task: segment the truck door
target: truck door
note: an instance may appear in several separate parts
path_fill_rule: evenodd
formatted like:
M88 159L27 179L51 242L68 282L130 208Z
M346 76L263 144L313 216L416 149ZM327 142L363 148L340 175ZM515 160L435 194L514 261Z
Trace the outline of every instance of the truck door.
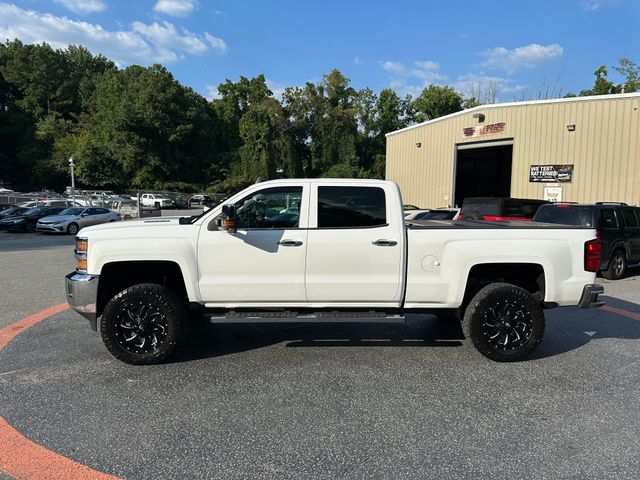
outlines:
M390 305L397 306L401 299L403 266L404 224L399 204L397 211L391 207L400 201L399 196L388 184L368 186L353 185L343 182L332 185L312 183L310 225L308 236L306 267L306 289L308 302L334 304L364 304L370 306Z
M306 302L304 278L307 243L307 222L308 188L301 184L258 189L235 203L237 219L237 232L232 234L221 230L209 230L206 223L201 229L198 242L198 268L200 292L205 303L235 304L248 306L252 303L269 304L294 304Z

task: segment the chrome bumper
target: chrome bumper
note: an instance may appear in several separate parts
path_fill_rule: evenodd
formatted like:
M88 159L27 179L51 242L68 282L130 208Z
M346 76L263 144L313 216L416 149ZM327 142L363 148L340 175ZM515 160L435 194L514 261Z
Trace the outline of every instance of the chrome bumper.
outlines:
M579 308L586 308L601 307L606 303L604 301L598 299L598 295L604 293L604 286L597 284L589 284L584 286L583 292L580 301L578 305Z
M65 277L65 290L68 304L71 308L84 317L89 320L92 329L97 332L97 324L96 307L99 279L98 275L81 274L76 272L72 272Z

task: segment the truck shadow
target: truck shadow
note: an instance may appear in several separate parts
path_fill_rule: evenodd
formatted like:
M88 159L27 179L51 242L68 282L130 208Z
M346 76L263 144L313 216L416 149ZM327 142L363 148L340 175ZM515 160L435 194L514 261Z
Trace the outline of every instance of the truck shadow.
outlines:
M173 358L176 363L229 355L282 344L288 348L323 347L459 347L463 345L464 338L459 322L441 319L431 315L409 315L406 324L321 323L315 324L284 324L280 323L238 324L201 324L197 326L181 353ZM617 310L562 308L546 311L547 325L544 339L530 359L539 359L556 356L579 348L594 340L613 338L619 339L640 340L640 305L612 298L604 297L608 305Z
M312 347L457 347L462 345L463 336L459 323L449 320L442 320L430 315L415 315L409 317L405 324L352 323L304 323L208 324L198 325L181 353L173 360L179 362L221 356L282 344L289 348Z

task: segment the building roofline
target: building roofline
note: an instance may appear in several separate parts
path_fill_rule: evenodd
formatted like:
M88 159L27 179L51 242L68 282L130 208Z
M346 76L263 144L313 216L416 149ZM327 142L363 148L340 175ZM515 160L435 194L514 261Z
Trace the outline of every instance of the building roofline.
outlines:
M442 121L458 116L481 110L496 108L534 105L588 101L637 98L640 99L640 92L633 93L598 95L579 97L560 98L540 100L508 102L482 105L440 117L387 133L384 137L387 137L410 130Z

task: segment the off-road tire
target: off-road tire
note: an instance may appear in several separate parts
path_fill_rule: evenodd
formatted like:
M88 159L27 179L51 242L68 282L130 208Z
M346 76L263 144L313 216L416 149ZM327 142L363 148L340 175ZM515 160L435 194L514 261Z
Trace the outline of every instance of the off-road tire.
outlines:
M119 293L108 302L103 311L100 323L100 330L103 341L108 350L113 356L126 363L137 365L148 365L161 363L171 356L186 336L188 314L185 306L173 292L161 285L149 283L133 285ZM140 339L156 338L156 345L150 340L146 347L135 348L137 342L127 341L127 336L136 333L135 328L139 328ZM141 321L138 308L151 313L150 318L156 318L155 322L147 321L147 330L143 331L141 326L133 327L136 323L136 316Z
M474 346L476 350L489 359L500 362L511 362L520 361L528 357L542 340L545 329L545 319L541 302L535 298L525 289L508 283L492 283L478 291L467 306L462 323L462 330L467 340Z
M67 227L67 233L71 235L75 235L78 233L79 229L79 228L78 224L74 223L70 223Z
M626 272L627 268L627 264L625 255L623 250L618 249L614 251L608 265L607 269L602 271L602 276L609 280L618 280L622 278Z

